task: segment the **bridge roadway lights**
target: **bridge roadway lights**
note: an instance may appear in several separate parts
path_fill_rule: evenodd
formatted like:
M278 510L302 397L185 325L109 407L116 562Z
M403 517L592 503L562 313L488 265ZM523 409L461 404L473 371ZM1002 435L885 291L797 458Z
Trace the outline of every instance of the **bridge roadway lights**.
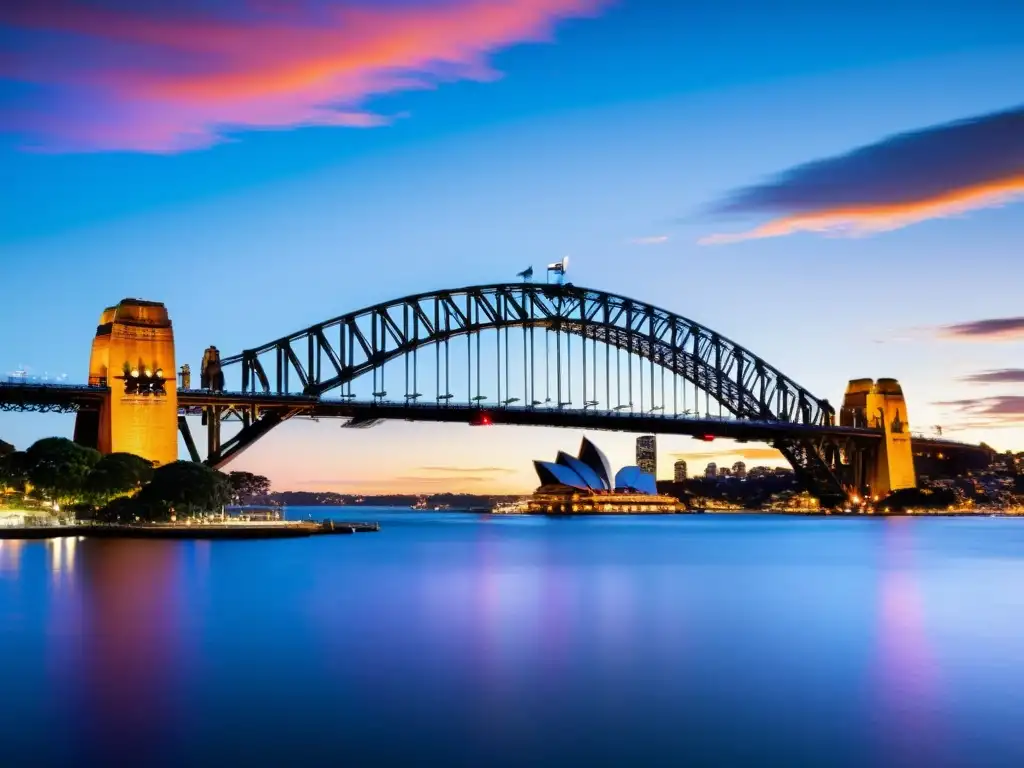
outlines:
M176 461L178 457L178 406L175 376L176 367L172 324L163 303L125 298L118 304L103 311L93 340L89 371L89 385L108 387L108 391L97 411L79 411L76 420L74 437L78 443L95 448L103 453L128 452L152 461L157 466Z
M868 379L855 379L848 383L840 416L840 426L882 429L883 439L870 449L855 449L849 458L852 474L852 486L859 491L864 490L868 496L884 497L893 491L916 487L916 477L906 403L901 386L896 379L882 378L875 381Z

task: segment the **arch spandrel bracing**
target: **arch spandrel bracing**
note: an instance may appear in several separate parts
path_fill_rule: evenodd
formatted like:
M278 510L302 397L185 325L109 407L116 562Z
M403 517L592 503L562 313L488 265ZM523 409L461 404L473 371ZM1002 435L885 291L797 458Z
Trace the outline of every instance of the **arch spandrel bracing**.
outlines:
M482 286L420 294L345 314L221 361L224 370L240 370L241 391L321 396L394 359L418 349L458 337L500 328L545 328L592 339L649 360L680 375L707 392L734 416L816 425L832 424L835 413L826 400L817 398L755 354L695 321L629 298L570 285L517 283Z
M639 359L653 371L655 367L695 386L734 419L818 427L834 425L834 412L828 401L816 397L756 354L694 320L627 297L567 284L504 283L417 294L341 315L222 360L222 367L229 380L225 387L242 392L313 397L347 396L353 382L399 359L413 357L427 347L446 348L453 340L466 337L479 339L502 329L553 330L558 339L583 339L583 349L596 344L625 353L628 360ZM818 446L796 437L776 442L796 470L819 484L831 476L827 460ZM550 405L561 409L563 402L548 403L525 393L518 398L520 406ZM451 393L436 392L438 405L450 402ZM608 403L604 408L634 408L634 404ZM842 492L838 482L832 477L829 492ZM245 428L257 434L257 424L247 422ZM372 394L377 398L389 397L383 389ZM405 398L418 398L420 393L405 392ZM541 353L531 347L531 357Z

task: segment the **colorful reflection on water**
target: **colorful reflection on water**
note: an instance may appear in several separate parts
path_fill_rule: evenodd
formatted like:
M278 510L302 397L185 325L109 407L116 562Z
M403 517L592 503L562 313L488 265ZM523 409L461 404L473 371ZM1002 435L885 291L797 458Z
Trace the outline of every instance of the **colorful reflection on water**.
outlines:
M687 764L692 765L1024 765L1024 739L1015 722L1024 698L1024 596L1024 519L810 519L734 516L549 520L360 509L337 515L382 521L380 534L259 542L52 541L0 543L0 654L4 669L0 721L3 764L283 764L306 758L355 765Z

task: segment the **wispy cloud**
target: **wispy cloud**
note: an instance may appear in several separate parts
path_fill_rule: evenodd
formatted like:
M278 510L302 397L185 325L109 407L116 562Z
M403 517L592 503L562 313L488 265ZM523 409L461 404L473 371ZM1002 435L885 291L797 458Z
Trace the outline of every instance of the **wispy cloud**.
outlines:
M706 244L720 244L806 232L853 236L898 229L926 220L959 215L972 210L1005 204L1024 197L1024 107L896 135L841 156L822 159L784 171L771 181L740 190L716 207L718 213L768 216L772 219L748 231L710 235L699 242Z
M962 421L948 426L947 429L954 430L986 429L1021 426L1024 422L1024 395L1001 395L991 397L962 399L936 402L935 405L951 410Z
M983 371L963 377L961 380L969 383L988 384L1017 383L1024 383L1024 369L1000 369L998 370Z
M447 466L426 466L422 467L418 467L416 471L429 472L437 472L458 475L482 475L513 474L514 470L504 467L469 467Z
M678 452L672 454L674 458L686 460L713 460L725 457L737 457L747 460L784 460L783 456L778 450L768 447L738 447L733 449L686 452Z
M632 245L653 245L664 244L670 240L670 235L655 235L653 236L649 236L634 238L629 241Z
M989 341L1003 341L1024 338L1024 317L1011 317L980 320L945 326L939 328L939 336L964 340Z
M243 0L213 4L196 0L166 0L113 7L86 0L34 0L0 3L0 26L17 30L16 43L0 59L0 78L38 86L0 114L0 125L50 150L117 150L175 152L210 146L237 130L314 125L364 127L381 125L395 117L372 112L365 106L373 95L431 87L450 80L491 80L499 75L489 65L490 54L513 44L549 40L559 20L596 14L610 0L412 0L390 3L313 0L291 3Z

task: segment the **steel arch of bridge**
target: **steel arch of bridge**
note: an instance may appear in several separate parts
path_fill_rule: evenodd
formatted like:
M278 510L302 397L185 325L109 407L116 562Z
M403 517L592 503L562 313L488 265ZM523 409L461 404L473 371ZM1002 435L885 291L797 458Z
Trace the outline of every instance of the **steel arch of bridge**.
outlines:
M649 360L689 380L710 395L737 418L763 419L822 426L833 424L834 409L741 345L688 318L626 297L571 285L517 283L488 285L419 294L348 313L222 360L223 368L241 365L242 391L321 396L403 355L456 337L505 328L533 328L557 330L599 341Z
M736 418L824 427L834 425L834 410L827 401L816 397L754 353L696 321L631 298L569 284L503 283L423 293L379 304L327 320L221 361L226 373L240 366L241 388L245 393L297 394L319 398L392 361L427 346L443 344L456 337L509 328L544 329L566 333L623 350L687 380L706 393ZM818 495L843 495L834 472L839 457L825 445L805 438L777 438L774 443ZM283 417L268 412L261 417L267 423L247 423L235 443L264 434Z

